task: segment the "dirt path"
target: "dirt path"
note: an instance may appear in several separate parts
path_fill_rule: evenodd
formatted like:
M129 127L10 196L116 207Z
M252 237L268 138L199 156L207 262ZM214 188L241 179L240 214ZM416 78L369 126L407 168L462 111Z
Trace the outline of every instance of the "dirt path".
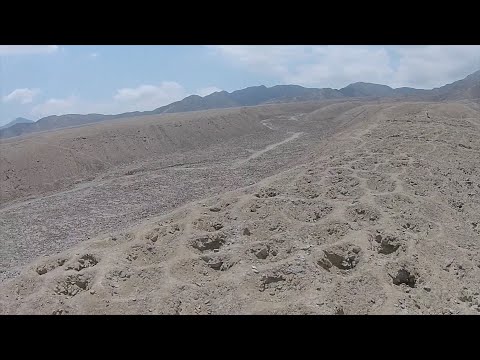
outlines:
M245 159L240 160L236 162L233 166L233 168L237 168L243 165L251 160L255 159L272 150L290 141L292 141L296 139L304 133L300 132L297 132L299 133L294 133L286 139L276 143L266 146L264 149L253 152L252 154Z

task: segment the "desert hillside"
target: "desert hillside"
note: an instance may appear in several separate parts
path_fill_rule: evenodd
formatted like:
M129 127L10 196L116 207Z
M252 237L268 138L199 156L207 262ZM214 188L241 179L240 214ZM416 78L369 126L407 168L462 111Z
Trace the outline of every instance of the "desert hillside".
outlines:
M7 140L0 143L2 180L0 235L0 314L479 314L480 302L480 114L477 104L467 102L371 102L338 101L299 103L157 116L103 123Z
M259 122L272 116L294 114L303 111L311 111L330 103L306 103L206 111L167 115L156 115L91 124L80 127L56 130L7 139L0 141L0 170L2 178L2 185L0 191L0 202L3 203L18 199L66 189L85 180L92 180L99 175L120 166L128 166L140 161L148 161L152 159L163 160L166 167L172 164L168 162L169 155L180 152L195 151L237 139L261 137L266 136L273 131ZM142 170L134 168L125 171L138 172ZM195 162L190 159L185 162Z

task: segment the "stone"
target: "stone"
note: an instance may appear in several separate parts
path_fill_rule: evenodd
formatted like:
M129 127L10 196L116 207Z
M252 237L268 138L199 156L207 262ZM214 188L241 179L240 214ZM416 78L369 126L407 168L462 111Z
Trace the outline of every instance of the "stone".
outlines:
M269 253L268 248L264 247L263 247L255 253L256 257L260 259L266 259Z

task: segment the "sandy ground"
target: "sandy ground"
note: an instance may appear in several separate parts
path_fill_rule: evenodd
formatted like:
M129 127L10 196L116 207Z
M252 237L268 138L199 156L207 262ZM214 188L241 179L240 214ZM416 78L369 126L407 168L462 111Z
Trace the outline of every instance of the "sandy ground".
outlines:
M139 148L140 139L125 141L132 132L152 139L148 153L135 150L126 161L110 147L104 152L76 148L67 159L88 162L94 155L111 164L88 172L72 172L72 165L58 165L58 177L68 179L50 189L44 186L48 177L33 178L25 189L2 192L0 268L4 279L0 286L0 314L440 314L478 314L480 310L480 134L479 109L467 103L337 103L286 105L170 116L170 129L162 123L171 144L152 135L160 119L104 124L43 134L0 144L3 149L26 149L47 139L46 161L57 144L55 164L63 162L59 146L70 149L75 146L70 137L96 137L90 144L98 143L99 136L114 132L119 139L118 153ZM30 166L14 160L11 152L1 158L15 168ZM179 123L186 132L172 135ZM202 140L215 128L218 136ZM22 150L36 156L42 152Z

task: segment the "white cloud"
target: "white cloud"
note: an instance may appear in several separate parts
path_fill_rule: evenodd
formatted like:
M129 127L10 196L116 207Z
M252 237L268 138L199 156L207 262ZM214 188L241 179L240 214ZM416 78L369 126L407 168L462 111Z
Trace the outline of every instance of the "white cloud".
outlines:
M288 66L292 61L304 59L309 47L303 46L280 45L282 46L266 45L215 45L206 47L224 56L235 64L249 68L254 71L259 72L263 72L274 75L280 76L288 74Z
M88 55L92 58L96 58L100 55L97 53L92 53Z
M434 46L405 46L392 48L392 51L396 52L400 58L398 68L395 73L394 83L400 86L407 86L429 88L438 87L460 79L480 69L480 46L476 45L454 45L450 46L436 45Z
M31 114L35 116L42 117L53 115L59 115L76 112L77 108L78 110L79 100L77 96L71 96L65 99L59 99L53 98L49 99L43 103L35 106L31 109Z
M181 99L187 95L183 87L179 83L168 81L164 81L159 86L144 84L146 85L141 85L135 88L123 88L116 91L118 92L114 95L114 99L119 106L126 111L147 110L151 110Z
M202 88L197 90L196 93L197 94L203 97L211 94L215 92L223 91L217 87L213 86L209 86L209 87Z
M152 110L175 101L180 100L187 95L183 87L179 84L175 82L162 82L159 86L151 85L141 85L135 88L124 88L117 90L111 99L104 102L95 102L87 101L77 96L72 96L65 98L52 98L32 108L31 115L39 117L44 117L52 115L97 113L106 114L116 114L133 111L141 111Z
M36 54L40 54L51 53L56 52L60 47L56 45L0 45L0 56L5 55L17 55Z
M319 46L313 48L308 63L296 65L290 71L283 79L285 82L310 86L315 86L339 88L354 82L362 81L376 83L384 83L390 79L394 73L389 64L390 60L387 51L382 48L374 49L357 46Z
M17 102L23 104L27 104L32 102L34 98L40 91L37 89L22 88L20 89L16 89L14 90L9 94L3 97L3 101L6 102Z
M480 69L480 46L475 45L469 46L419 46L296 46L258 46L226 45L224 46L207 46L215 53L221 56L234 66L243 67L249 71L269 76L278 83L292 83L307 86L340 88L354 82L362 81L385 84L396 87L407 86L422 88L430 88L440 86L458 80L475 71Z

